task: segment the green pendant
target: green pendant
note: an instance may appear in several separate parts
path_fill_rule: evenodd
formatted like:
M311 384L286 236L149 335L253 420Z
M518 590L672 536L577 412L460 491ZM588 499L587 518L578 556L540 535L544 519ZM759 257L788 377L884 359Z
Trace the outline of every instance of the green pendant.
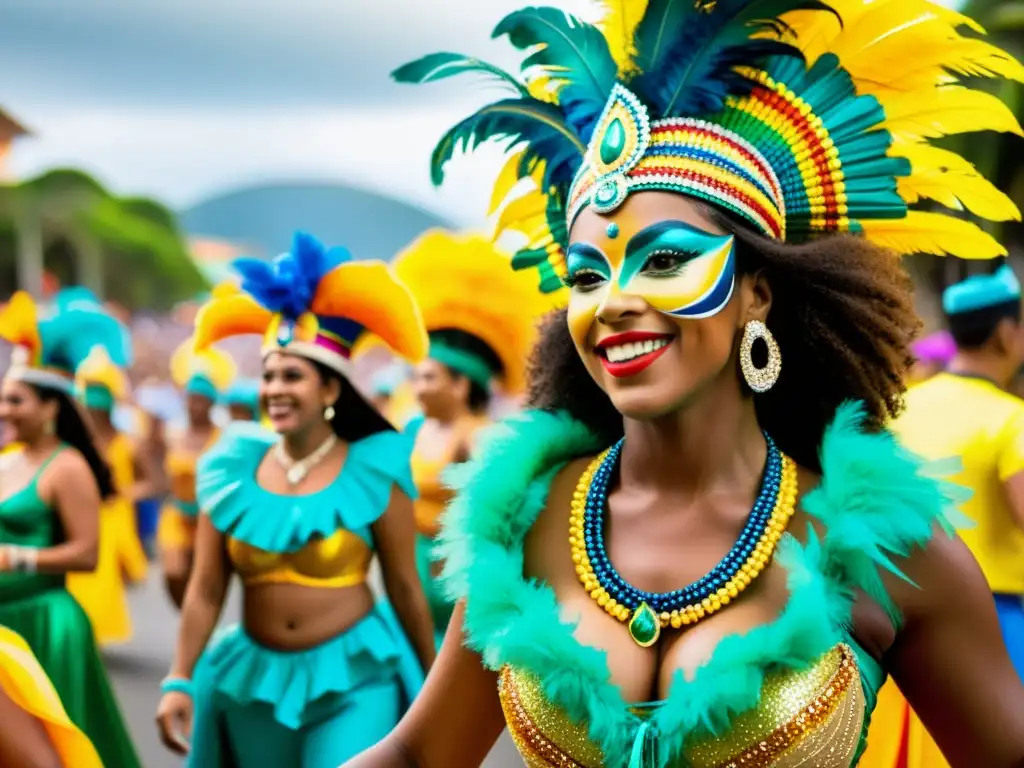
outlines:
M626 140L626 134L625 127L620 118L615 118L609 125L602 139L600 147L600 158L603 163L610 165L619 158L625 148Z
M628 625L629 632L633 640L641 647L649 647L657 641L660 635L661 627L658 615L650 608L646 602L642 602L635 611Z

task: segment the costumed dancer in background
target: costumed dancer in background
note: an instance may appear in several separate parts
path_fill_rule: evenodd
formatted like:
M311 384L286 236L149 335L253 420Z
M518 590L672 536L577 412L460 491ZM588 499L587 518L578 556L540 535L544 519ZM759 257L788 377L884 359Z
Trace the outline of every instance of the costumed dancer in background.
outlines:
M885 426L901 405L916 320L909 277L894 253L945 252L983 258L1006 252L976 225L938 212L910 211L907 205L926 193L995 219L1017 216L1016 206L958 156L921 138L986 129L1021 131L1011 112L993 96L956 84L960 74L1024 73L1015 60L976 37L960 38L963 15L917 0L651 0L613 4L597 27L552 8L530 8L508 15L495 30L528 55L522 81L474 58L438 53L398 69L399 80L428 81L463 72L483 73L509 84L509 96L470 115L445 136L433 154L435 179L455 149L493 139L520 151L497 194L499 199L527 187L502 212L531 242L513 263L540 266L544 287L568 284L568 310L543 327L531 369L530 412L493 430L460 472L440 540L446 588L459 601L437 662L410 713L383 744L351 766L477 766L506 724L528 765L652 768L742 765L847 768L857 763L879 686L892 673L953 763L964 767L1024 765L1024 695L1002 643L988 588L965 546L950 533L957 487L926 475L937 470L898 445Z
M97 753L87 737L70 720L53 685L23 638L5 627L0 627L0 764L7 768L37 768L55 766L62 768L104 768Z
M253 424L235 423L200 463L198 485L201 506L194 573L185 600L177 649L157 715L164 742L175 751L187 749L178 734L192 725L189 764L198 768L283 766L332 768L389 733L416 692L434 656L433 627L415 566L410 459L412 439L396 431L351 384L350 351L364 331L377 335L399 356L421 360L428 345L422 320L408 291L381 261L353 261L344 249L326 249L310 235L298 233L291 251L271 263L247 259L236 262L244 293L220 293L196 317L196 341L201 349L227 336L257 333L264 336L261 402L274 432ZM244 594L244 621L210 641L233 572L240 577ZM374 554L380 561L384 585L396 611L375 599L366 579Z
M75 372L78 394L89 415L95 442L112 473L116 493L104 501L100 514L99 552L97 566L93 572L68 574L67 588L86 611L100 645L128 642L133 633L125 584L144 581L148 568L148 561L138 534L134 505L135 499L151 495L149 478L155 473L145 471L141 455L137 460L130 436L117 430L112 421L114 406L128 397L128 384L124 369L131 360L130 339L127 330L116 318L108 315L109 323L104 337L90 337L91 351ZM101 305L87 292L81 289L71 289L83 291L78 301L92 304L96 313L101 316L105 313Z
M70 719L92 740L105 765L129 768L139 765L100 658L90 623L80 604L66 591L65 580L67 573L91 571L97 566L101 500L114 496L112 477L93 441L84 416L75 401L74 371L87 354L91 339L105 337L110 318L86 306L60 306L50 317L40 318L32 298L19 291L0 313L0 337L15 346L12 365L3 381L0 415L9 426L21 448L3 455L0 463L0 624L22 636L50 678Z
M227 408L231 421L259 421L261 416L259 400L259 382L254 380L238 378L229 386L222 399L222 404Z
M167 591L176 607L181 607L192 564L198 505L196 494L196 465L202 454L216 442L220 434L212 419L213 408L235 377L235 365L231 358L222 351L212 348L194 351L194 340L190 339L177 348L171 360L171 378L185 396L187 416L187 423L182 433L169 438L164 469L171 495L161 510L157 538Z
M375 373L371 382L371 404L400 431L422 414L416 399L410 367L402 361L393 361L388 365Z
M432 554L440 517L451 495L441 478L448 466L468 460L478 430L489 423L488 410L496 381L508 396L518 396L524 390L526 363L536 335L536 324L544 311L553 307L536 289L531 275L510 270L510 256L498 251L490 240L477 235L459 235L435 229L422 235L392 262L397 275L410 289L422 313L430 340L429 357L414 368L413 383L423 416L405 429L416 438L411 467L419 496L414 503L418 531L417 548L418 563L440 643L454 607L436 581L442 564L433 561Z
M942 305L956 350L947 370L908 390L904 414L892 424L894 432L909 449L931 458L954 456L962 458L962 470L952 479L974 492L962 509L976 524L960 534L979 563L993 595L1004 640L1020 679L1024 680L1024 530L1024 401L1005 391L1024 361L1024 328L1021 305L1021 284L1008 265L993 274L974 276L945 290ZM941 768L948 765L937 745L893 684L883 690L884 702L872 727L869 751L861 764L866 768Z

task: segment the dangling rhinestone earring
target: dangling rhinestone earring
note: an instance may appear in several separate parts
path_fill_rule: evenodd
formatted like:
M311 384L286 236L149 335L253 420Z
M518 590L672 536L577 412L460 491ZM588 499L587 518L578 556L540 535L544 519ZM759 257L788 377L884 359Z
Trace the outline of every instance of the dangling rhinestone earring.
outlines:
M327 405L324 410L323 414L324 420L330 422L335 418L336 413L335 408L331 405Z
M742 373L749 387L756 393L764 393L770 390L776 383L781 373L782 362L780 349L774 337L764 323L759 320L752 320L745 325L739 352ZM754 342L761 338L766 344L768 354L765 366L760 368L756 367L752 358L752 351Z

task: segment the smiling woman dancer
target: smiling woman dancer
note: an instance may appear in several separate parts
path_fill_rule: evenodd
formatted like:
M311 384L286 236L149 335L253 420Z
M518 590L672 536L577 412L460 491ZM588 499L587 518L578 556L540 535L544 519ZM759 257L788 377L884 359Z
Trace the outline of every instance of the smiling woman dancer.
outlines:
M504 395L515 397L523 394L527 359L536 337L537 320L553 305L535 290L532 276L511 270L508 256L497 250L490 240L477 235L459 235L437 230L424 234L394 260L395 273L408 286L423 316L430 342L429 356L414 369L414 385L424 418L406 427L416 438L411 465L418 494L414 507L418 531L417 552L420 574L431 608L439 643L443 637L453 608L436 579L441 565L431 559L440 516L451 495L441 479L448 466L467 460L478 430L487 424L493 386L496 382Z
M235 363L226 353L212 348L194 351L194 340L188 339L177 348L170 362L172 380L186 398L187 422L184 430L169 441L164 467L171 496L160 511L157 535L166 589L176 607L181 607L187 583L193 566L196 524L198 509L196 494L196 468L199 457L217 441L220 433L212 419L212 411L220 396L230 385L235 375Z
M921 461L902 451L883 425L899 409L915 318L906 275L893 252L944 251L994 257L1003 249L974 225L936 213L909 212L906 204L926 192L997 218L1017 215L1014 206L954 154L929 146L920 135L1020 126L995 98L950 84L960 73L1019 72L1007 55L954 31L964 17L916 0L718 0L611 3L619 14L594 27L556 10L532 8L512 14L495 30L529 53L526 85L474 59L439 53L398 70L399 80L427 81L469 69L497 75L518 92L474 114L447 135L434 154L436 178L455 147L497 137L522 149L498 195L533 173L543 193L512 201L504 216L537 215L520 224L532 241L516 262L540 266L544 287L569 283L568 311L546 325L534 357L531 403L539 408L495 431L465 468L441 535L447 588L459 601L437 664L412 710L387 741L349 766L478 766L505 723L529 766L805 766L847 768L856 762L877 689L890 672L956 766L1006 768L1024 762L1024 690L1012 673L985 582L962 542L948 535L953 487L923 475Z
M52 682L70 719L90 738L106 765L132 768L139 765L96 647L93 630L83 609L66 588L67 574L96 569L101 501L114 494L111 475L93 441L87 422L74 399L74 371L85 357L92 342L109 334L110 318L65 296L56 297L56 312L41 318L31 297L19 291L0 313L0 337L16 347L0 393L0 414L20 447L3 455L0 470L0 624L23 637Z
M298 234L291 251L270 264L253 260L236 261L245 293L221 291L197 316L196 341L200 347L239 333L264 333L262 403L275 435L254 424L235 423L200 463L198 481L200 507L195 569L184 604L177 651L157 717L165 744L180 752L187 748L179 735L194 719L189 764L198 768L283 766L332 768L388 734L417 690L434 656L433 626L415 567L409 437L396 432L350 384L350 350L364 330L379 336L397 354L417 361L425 354L427 339L419 313L408 292L382 262L353 261L343 249L326 250L309 235ZM243 588L243 622L207 644L221 610L232 571L240 576ZM369 565L375 554L402 627L384 603L376 603L367 582ZM413 657L403 626L417 653Z

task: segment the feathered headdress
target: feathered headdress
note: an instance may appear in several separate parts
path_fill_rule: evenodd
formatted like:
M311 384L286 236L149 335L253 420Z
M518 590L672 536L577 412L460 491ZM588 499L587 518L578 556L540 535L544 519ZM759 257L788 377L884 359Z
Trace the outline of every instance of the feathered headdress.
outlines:
M194 337L180 344L171 357L170 364L171 379L178 388L184 392L202 395L214 401L218 400L220 395L230 387L236 375L236 366L231 357L221 350L211 347L198 348Z
M606 18L596 27L553 8L527 8L508 15L493 32L527 53L521 79L472 57L451 53L435 53L397 69L393 76L401 82L426 83L466 72L486 75L510 89L509 97L485 106L449 130L433 151L432 176L437 184L454 152L494 139L515 150L494 188L493 210L505 204L498 226L525 234L530 244L514 258L517 267L538 267L543 290L556 290L564 270L563 251L573 219L587 204L604 213L616 209L630 192L647 189L674 191L707 200L741 218L767 236L794 242L828 232L856 232L899 253L923 252L984 259L1006 251L975 224L945 213L909 210L923 198L994 221L1019 219L1018 208L959 155L929 143L942 136L984 130L1022 133L1011 111L995 97L962 84L967 77L1002 77L1024 82L1024 66L982 39L960 36L960 27L984 31L967 17L923 0L623 0L609 3ZM509 202L512 189L525 177L533 177L533 190Z
M438 229L426 232L395 258L394 267L397 275L411 290L421 310L430 339L430 356L486 387L497 374L482 360L463 349L452 348L433 333L447 329L456 330L477 338L495 352L502 365L501 379L505 390L513 395L521 392L525 385L526 363L535 338L537 321L542 314L554 306L553 300L538 293L530 276L511 271L509 256L497 250L491 240L475 235L458 235Z
M226 406L241 406L250 410L254 416L258 416L260 412L259 395L259 383L255 380L238 378L227 389L222 398L222 404Z
M63 290L56 295L49 313L42 314L29 294L18 291L0 312L0 336L15 347L8 376L13 376L27 382L58 389L69 394L74 394L76 372L95 346L103 348L112 363L123 368L131 363L131 345L129 333L123 324L105 310L93 294L86 289L76 287Z
M228 284L217 287L211 300L196 315L195 348L202 349L223 338L244 334L258 334L264 336L263 354L284 350L319 362L347 375L353 346L366 329L378 336L397 354L411 360L421 359L426 354L427 340L420 313L406 287L397 281L386 263L379 261L357 261L343 248L327 249L309 234L296 233L291 251L269 262L252 259L237 259L232 266L242 276L241 290Z

